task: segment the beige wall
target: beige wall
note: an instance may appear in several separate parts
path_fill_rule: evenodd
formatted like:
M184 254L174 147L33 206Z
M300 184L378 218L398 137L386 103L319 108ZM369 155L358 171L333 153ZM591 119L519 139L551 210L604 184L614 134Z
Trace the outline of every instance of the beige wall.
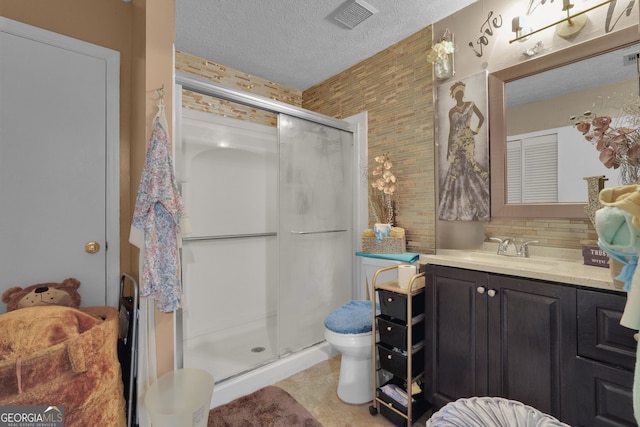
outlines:
M629 1L615 2L587 13L590 20L581 32L571 39L563 39L555 34L555 27L543 31L522 42L509 43L515 37L511 27L512 18L519 15L528 17L530 26L535 30L553 22L553 18L561 7L561 2L531 2L527 0L480 0L433 25L434 39L440 37L447 28L455 35L457 50L455 54L456 76L441 84L449 84L454 79L467 77L486 70L492 72L509 67L527 60L524 51L541 41L545 52L561 51L582 42L597 38L609 32L638 25L638 6L633 7L630 16L622 14ZM598 239L594 229L589 219L564 219L498 218L492 217L490 222L478 225L485 236L515 237L539 240L539 245L577 249L581 247L580 241ZM448 234L453 232L454 223L438 222L438 246L446 242ZM602 3L598 0L587 0L579 6L584 9ZM609 11L616 18L606 24L606 15Z
M132 132L130 190L130 206L134 206L138 187L146 153L146 148L151 135L151 122L157 111L158 96L157 90L164 87L164 98L165 110L170 129L173 110L173 48L175 37L175 0L133 0L133 29L132 46L134 67L133 68L132 89L133 97ZM162 313L156 310L157 370L159 376L174 369L174 340L173 329L174 313ZM138 278L139 268L138 261L139 251L132 246L131 270ZM127 241L132 213L120 220L127 226Z

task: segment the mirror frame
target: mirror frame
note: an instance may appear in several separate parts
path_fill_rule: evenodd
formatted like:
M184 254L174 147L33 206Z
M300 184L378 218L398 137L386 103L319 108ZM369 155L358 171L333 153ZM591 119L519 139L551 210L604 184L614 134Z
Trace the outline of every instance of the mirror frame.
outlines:
M504 94L506 83L525 77L636 43L640 40L637 24L618 31L601 36L574 46L547 54L492 73L488 77L489 124L490 146L490 158L491 218L587 218L585 211L586 203L532 203L506 204L506 130Z

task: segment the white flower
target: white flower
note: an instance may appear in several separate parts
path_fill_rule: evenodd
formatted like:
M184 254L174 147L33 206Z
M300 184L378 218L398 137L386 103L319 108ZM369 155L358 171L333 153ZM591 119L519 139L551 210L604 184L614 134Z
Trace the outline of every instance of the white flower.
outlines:
M431 63L435 63L439 60L443 60L447 58L447 56L455 51L455 47L453 42L444 40L439 42L432 46L432 48L427 55L427 60Z
M371 183L371 188L375 191L369 195L369 203L372 209L377 222L382 222L392 224L394 217L394 209L393 202L391 198L394 194L396 190L397 177L391 171L393 164L389 159L387 153L374 158L377 165L371 174L376 178Z

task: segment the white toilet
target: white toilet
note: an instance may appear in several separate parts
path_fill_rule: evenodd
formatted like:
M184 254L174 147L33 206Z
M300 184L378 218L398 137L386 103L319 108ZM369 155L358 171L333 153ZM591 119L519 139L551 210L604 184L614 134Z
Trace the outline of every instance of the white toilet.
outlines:
M371 301L354 300L338 308L328 315L325 321L325 339L342 355L337 394L342 401L352 404L360 404L369 402L373 400L373 371L372 356L373 352L372 327L372 310Z
M373 400L373 370L372 308L370 299L371 285L375 273L378 269L405 263L397 260L361 256L361 282L358 287L357 292L358 300L351 301L330 313L325 320L325 339L342 355L337 394L342 401L353 404L360 404L369 402ZM397 278L397 271L393 270L379 274L376 282L380 283Z

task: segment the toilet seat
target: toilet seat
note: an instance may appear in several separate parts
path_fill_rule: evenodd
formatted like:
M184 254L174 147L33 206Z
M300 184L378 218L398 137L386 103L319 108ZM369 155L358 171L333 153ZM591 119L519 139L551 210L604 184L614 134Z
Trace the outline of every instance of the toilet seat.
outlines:
M338 334L354 334L371 333L372 329L372 324L371 301L361 300L355 300L347 303L336 309L325 318L325 326L328 330Z

